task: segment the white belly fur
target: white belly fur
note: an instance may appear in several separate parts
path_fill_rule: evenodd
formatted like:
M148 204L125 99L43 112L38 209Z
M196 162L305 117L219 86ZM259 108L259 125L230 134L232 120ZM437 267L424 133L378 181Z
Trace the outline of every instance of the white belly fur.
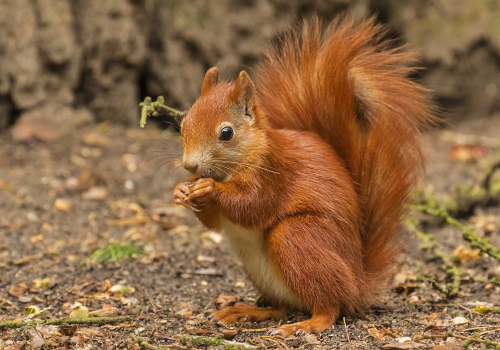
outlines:
M264 233L260 231L250 230L235 224L222 217L222 233L226 236L232 249L256 285L260 289L270 296L290 306L300 307L300 301L285 285L272 264L264 244Z

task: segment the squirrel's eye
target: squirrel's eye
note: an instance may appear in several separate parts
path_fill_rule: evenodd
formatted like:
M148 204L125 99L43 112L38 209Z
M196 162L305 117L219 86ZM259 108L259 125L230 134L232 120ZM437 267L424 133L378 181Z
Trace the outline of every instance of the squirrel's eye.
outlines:
M220 133L220 137L219 139L223 141L227 141L231 140L234 134L234 132L232 128L228 126L227 126L223 128L222 129Z

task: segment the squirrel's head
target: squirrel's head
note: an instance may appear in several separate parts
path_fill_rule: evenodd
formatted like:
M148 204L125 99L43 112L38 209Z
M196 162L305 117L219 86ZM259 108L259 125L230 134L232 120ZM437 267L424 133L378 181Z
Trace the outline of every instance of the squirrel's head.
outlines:
M205 75L200 96L188 112L181 125L181 131L183 150L183 156L182 160L184 168L199 177L211 177L220 181L225 181L233 176L244 163L248 163L250 154L263 145L257 145L257 135L262 129L259 125L259 112L256 106L255 86L247 73L242 71L234 84L226 83L218 83L219 71L216 67L212 67Z

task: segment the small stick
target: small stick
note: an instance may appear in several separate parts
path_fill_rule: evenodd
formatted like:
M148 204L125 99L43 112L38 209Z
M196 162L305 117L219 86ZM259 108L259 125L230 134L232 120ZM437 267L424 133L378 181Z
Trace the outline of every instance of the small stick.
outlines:
M40 324L54 325L67 324L109 324L128 321L132 319L129 317L95 317L93 318L88 318L78 319L74 318L58 319L39 320L35 321L21 322L10 322L8 321L4 322L0 322L0 329L5 328L21 328L27 326L32 326Z
M470 319L473 320L473 314L471 309L464 307L466 306L460 305L460 307L468 311L470 316Z
M143 339L139 337L136 337L132 332L130 335L130 338L140 346L149 349L157 349L157 347L156 347L151 344L147 342Z
M466 337L464 336L456 335L452 332L449 332L449 333L441 335L427 335L419 336L415 337L415 340L426 339L436 338L440 338L445 339L449 337L456 337L454 338L465 340L469 342L486 343L490 345L496 345L494 346L500 345L500 343L494 342L490 340L486 340L477 338Z
M343 317L343 320L345 328L346 333L349 343L351 343L348 331L346 324L345 317Z
M500 326L481 326L479 327L471 328L462 330L462 332L478 330L483 330L488 328L491 329L499 329L500 327Z
M260 332L267 331L273 328L276 328L274 327L268 327L268 328L252 329L244 329L238 330L241 332Z

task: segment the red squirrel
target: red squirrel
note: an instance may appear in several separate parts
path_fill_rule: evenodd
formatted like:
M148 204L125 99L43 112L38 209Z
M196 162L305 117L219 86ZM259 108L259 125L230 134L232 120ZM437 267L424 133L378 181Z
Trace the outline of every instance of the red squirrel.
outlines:
M239 303L212 313L212 320L230 324L243 317L252 322L279 317L289 310L307 310L313 315L309 320L277 327L271 333L287 336L300 332L317 333L331 327L340 315L356 317L375 304L402 248L402 240L399 236L406 200L417 182L423 162L419 141L420 129L434 120L426 96L426 89L407 77L417 69L414 53L390 47L391 43L384 39L384 30L373 18L356 25L350 20L335 20L322 35L321 22L315 18L304 22L283 37L278 47L269 53L258 68L253 80L243 70L234 83L219 81L219 71L215 67L208 70L202 85L201 94L181 123L184 168L192 173L191 179L177 184L174 193L174 202L193 210L204 226L223 233L258 291L271 307L257 307Z

